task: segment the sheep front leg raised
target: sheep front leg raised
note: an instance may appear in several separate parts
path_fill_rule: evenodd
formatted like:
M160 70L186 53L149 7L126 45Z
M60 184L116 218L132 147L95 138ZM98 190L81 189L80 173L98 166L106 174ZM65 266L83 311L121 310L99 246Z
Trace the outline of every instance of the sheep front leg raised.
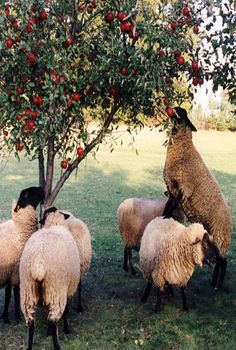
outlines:
M216 264L214 269L213 274L211 285L216 289L221 288L223 285L225 275L226 271L227 264L227 260L228 259L217 256L216 257Z
M162 216L166 218L171 218L174 210L179 207L181 201L183 196L181 190L178 190L176 194L174 195L170 193L169 196L169 197L164 209L163 214Z

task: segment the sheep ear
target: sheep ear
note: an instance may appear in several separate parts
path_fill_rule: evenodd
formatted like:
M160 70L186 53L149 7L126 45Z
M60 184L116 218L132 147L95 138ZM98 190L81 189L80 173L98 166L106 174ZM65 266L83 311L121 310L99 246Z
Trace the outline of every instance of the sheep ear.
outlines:
M69 218L71 216L68 214L64 213L60 211L60 212L64 217L65 220Z
M193 241L192 245L195 245L201 242L201 239L197 238L196 238L194 242Z

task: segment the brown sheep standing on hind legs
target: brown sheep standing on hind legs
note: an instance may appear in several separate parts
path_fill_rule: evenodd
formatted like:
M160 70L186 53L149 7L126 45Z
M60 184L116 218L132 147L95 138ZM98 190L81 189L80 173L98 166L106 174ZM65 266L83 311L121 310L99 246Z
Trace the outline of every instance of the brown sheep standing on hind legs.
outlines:
M210 172L192 142L192 131L197 131L194 126L188 118L186 110L179 107L175 107L175 114L172 119L174 124L169 138L167 150L166 160L164 168L164 180L170 194L169 198L164 210L163 215L168 218L172 216L173 209L180 204L184 210L185 214L190 221L202 223L204 227L213 237L216 253L216 265L213 273L212 284L216 289L223 285L227 264L226 254L230 244L232 229L232 220L230 211L225 198L216 180Z

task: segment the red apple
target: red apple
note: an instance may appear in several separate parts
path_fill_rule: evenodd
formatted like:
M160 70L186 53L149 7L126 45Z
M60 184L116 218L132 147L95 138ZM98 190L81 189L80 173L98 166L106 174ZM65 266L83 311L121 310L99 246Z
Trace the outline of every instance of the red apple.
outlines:
M9 48L11 48L13 45L14 44L12 39L11 38L7 38L5 42L6 46Z
M114 13L113 12L109 12L107 13L105 19L106 17L106 21L111 22L114 20Z
M73 39L74 38L71 37L67 38L67 43L68 45L72 45L73 43Z
M18 94L22 94L23 92L23 88L21 87L19 87L17 88Z
M118 93L118 91L116 87L112 86L109 91L109 92L112 97L117 97Z
M77 150L77 154L80 158L81 157L84 155L84 149L82 147L78 147Z
M38 96L38 105L41 106L42 106L43 102L43 100L42 96Z
M68 105L71 106L73 105L73 101L72 98L69 98L68 101Z
M36 62L36 58L34 53L31 52L28 57L29 62L31 63L35 63Z
M204 78L202 77L200 77L198 81L199 85L202 85L204 82Z
M120 71L122 75L125 75L123 76L127 75L127 71L126 67L121 67Z
M40 19L45 20L48 18L48 15L45 9L43 9L40 13L39 17L40 15Z
M28 117L29 116L31 112L30 108L26 108L24 112L24 115Z
M182 26L184 25L184 19L185 18L181 17L178 19L178 23Z
M73 100L77 102L77 100L78 102L80 98L80 94L78 93L74 93L73 96Z
M30 33L34 30L33 29L31 25L27 25L26 29L28 33Z
M196 86L199 84L199 80L197 78L193 78L192 83L195 87Z
M17 143L16 146L18 151L22 151L24 147L25 146L21 143Z
M3 134L5 137L8 136L8 131L7 130L3 130Z
M32 118L35 119L39 116L39 112L37 111L33 111L32 114Z
M177 25L176 22L172 22L171 25L170 25L172 30L176 30L177 29Z
M17 114L16 116L16 120L19 121L23 120L22 119L22 115L21 114Z
M125 22L121 24L121 31L124 32L129 33L132 29L133 27L131 23L127 21L125 21Z
M174 116L175 113L173 109L174 108L168 107L167 106L166 111L167 115L170 117Z
M193 70L197 70L198 68L198 62L196 61L192 61L192 66Z
M177 63L180 65L184 65L185 61L184 57L183 56L179 56L177 59Z
M68 162L66 160L62 160L60 165L62 169L66 169L68 166Z
M117 19L121 22L125 19L127 15L126 16L126 12L122 12L118 11L117 14Z
M162 57L166 56L165 55L165 51L162 49L159 50L159 55Z
M29 129L33 129L34 128L36 124L34 120L32 120L28 122L28 125Z
M198 34L199 33L199 29L198 24L194 24L193 30L195 34Z
M93 12L94 8L92 4L89 4L87 7L87 12L90 14Z
M183 7L182 11L183 15L188 16L190 12L189 8L187 7Z

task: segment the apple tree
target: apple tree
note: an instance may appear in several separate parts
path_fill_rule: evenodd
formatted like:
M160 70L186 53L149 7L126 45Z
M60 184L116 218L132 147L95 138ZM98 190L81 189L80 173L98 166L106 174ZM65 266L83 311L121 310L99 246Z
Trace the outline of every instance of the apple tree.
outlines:
M204 78L203 67L198 57L199 17L200 11L195 3L188 1L158 1L155 7L152 1L84 0L78 1L72 0L62 1L52 0L24 1L2 1L0 13L0 120L2 144L18 158L22 156L38 160L39 168L39 184L44 188L46 197L44 207L50 206L67 179L89 152L94 152L97 147L110 134L117 123L126 123L129 129L142 125L149 118L155 115L161 124L168 124L168 118L174 114L173 106L192 99L194 86L203 84ZM54 168L59 158L62 171L59 178L54 181ZM90 127L96 120L96 129ZM181 89L186 83L189 89Z

